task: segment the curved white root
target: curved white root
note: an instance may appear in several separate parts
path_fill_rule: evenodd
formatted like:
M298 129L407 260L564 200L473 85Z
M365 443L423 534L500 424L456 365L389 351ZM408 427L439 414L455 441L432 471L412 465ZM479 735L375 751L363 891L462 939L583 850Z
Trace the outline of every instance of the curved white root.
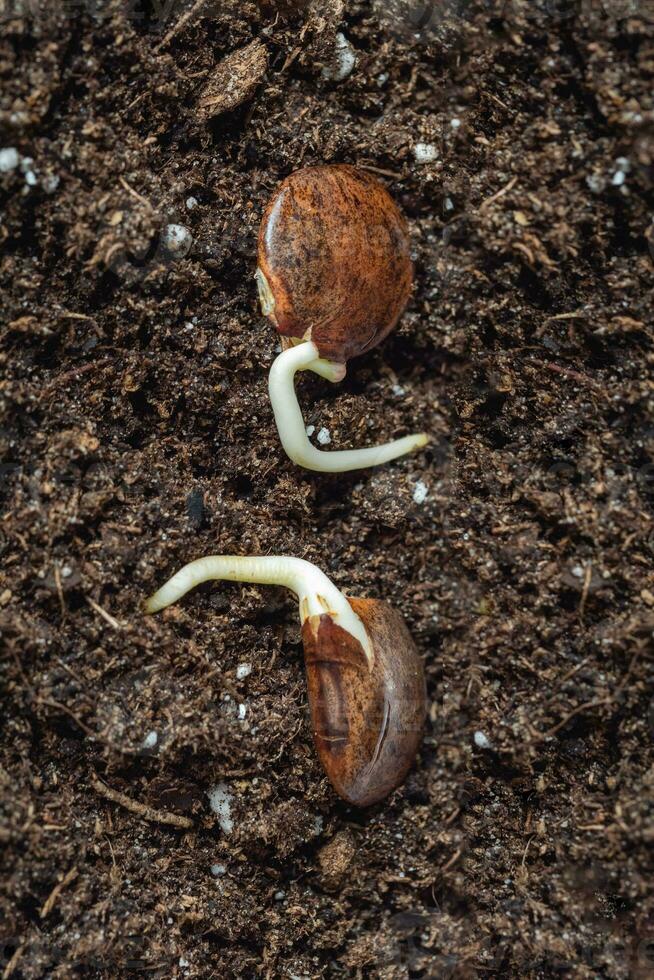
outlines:
M193 588L209 580L224 580L283 586L297 595L302 624L308 618L328 613L334 621L358 640L371 663L372 659L371 642L362 622L345 597L319 568L305 560L287 556L242 556L212 555L194 561L186 565L174 575L145 602L145 611L150 614L160 611L178 600Z
M428 438L426 434L415 434L381 445L362 449L325 452L319 450L312 445L307 437L303 417L298 403L294 385L294 374L300 370L310 370L331 381L340 381L345 375L345 366L320 358L317 348L313 342L307 341L282 352L273 362L269 378L269 394L277 427L284 450L293 461L306 469L323 472L341 472L379 465L411 452L426 445Z

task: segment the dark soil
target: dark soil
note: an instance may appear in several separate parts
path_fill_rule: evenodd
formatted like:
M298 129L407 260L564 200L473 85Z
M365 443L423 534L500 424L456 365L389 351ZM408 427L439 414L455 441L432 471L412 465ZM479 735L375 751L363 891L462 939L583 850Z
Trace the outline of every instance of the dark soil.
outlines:
M2 366L2 749L2 877L0 968L3 977L651 977L654 969L652 698L654 611L654 14L650 0L541 0L286 4L223 0L182 19L187 3L9 0L0 6L0 144L34 160L0 175ZM258 311L254 278L257 224L272 189L293 169L316 162L354 162L382 178L409 218L415 247L417 290L399 329L379 349L353 362L343 385L305 377L299 382L307 423L330 429L333 448L359 445L427 428L430 450L373 471L328 478L298 470L281 452L265 390L278 339ZM384 597L401 609L425 660L430 718L421 753L406 784L383 804L362 813L338 801L317 762L310 737L297 610L283 591L226 585L202 588L161 616L147 620L138 611L143 597L187 560L208 553L290 553L313 560L353 595ZM359 63L344 81L326 80L338 29L353 43ZM185 224L194 240L186 258L167 252L161 230L171 222ZM232 833L222 830L206 792L220 782L231 795ZM221 102L219 63L256 39L263 43L233 61L235 89ZM415 161L416 142L435 144L434 162Z

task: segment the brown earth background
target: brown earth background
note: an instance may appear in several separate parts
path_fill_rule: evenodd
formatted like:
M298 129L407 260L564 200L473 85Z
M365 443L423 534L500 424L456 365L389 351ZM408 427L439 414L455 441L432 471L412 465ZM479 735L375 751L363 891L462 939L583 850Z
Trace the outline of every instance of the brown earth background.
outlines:
M7 0L0 4L0 147L16 147L23 165L0 175L2 369L0 583L2 657L0 977L44 977L651 977L654 969L652 636L654 629L654 302L654 11L650 0L267 3L182 3ZM258 221L272 190L292 169L319 162L354 162L382 179L409 218L416 261L416 289L400 327L380 348L353 362L340 386L304 376L298 385L308 424L329 429L334 448L366 444L426 428L433 438L429 450L377 470L331 477L300 471L283 457L265 390L278 339L258 311L253 275ZM138 610L144 596L187 560L208 553L290 553L313 560L351 594L386 598L402 611L425 661L430 716L422 750L406 785L372 811L355 811L337 800L318 764L310 737L297 610L283 591L223 584L202 588L162 616L146 621ZM339 30L356 50L356 68L342 81L333 79ZM218 783L231 795L231 834L222 829L206 793ZM164 228L182 223L193 237L187 256L167 250ZM420 141L435 146L435 160L418 164L413 150Z

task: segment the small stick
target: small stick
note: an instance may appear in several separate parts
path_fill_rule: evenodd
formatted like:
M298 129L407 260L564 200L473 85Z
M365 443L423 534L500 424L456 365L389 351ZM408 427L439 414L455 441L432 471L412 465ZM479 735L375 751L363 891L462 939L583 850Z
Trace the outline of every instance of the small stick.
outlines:
M513 189L518 180L518 176L515 176L502 188L490 197L486 199L480 204L479 209L481 211L485 209L508 192Z
M65 621L67 612L61 579L61 575L59 565L55 563L54 570L54 577L59 600L61 609L61 615L62 621Z
M65 876L53 889L40 911L40 917L43 919L47 917L52 910L61 892L74 880L78 873L78 867L72 867Z
M100 737L76 715L68 706L53 699L41 697L40 695L35 695L36 701L40 704L47 706L67 714L90 739L96 740Z
M8 962L2 974L2 980L8 980L13 974L25 948L25 944L23 943L18 946Z
M443 867L439 868L440 874L446 873L458 860L462 853L462 849L460 847L450 858Z
M91 779L92 788L98 793L113 802L148 821L164 824L183 829L191 829L194 825L190 818L168 811L156 809L132 799L126 795L106 785L93 773Z
M70 380L76 380L82 375L94 370L99 370L104 367L110 362L110 358L105 358L98 361L93 361L71 369L53 378L44 390L46 394Z
M112 616L90 597L86 596L86 600L90 607L97 613L111 626L118 631L122 630L121 624Z
M589 709L610 703L613 698L608 697L587 702L577 707L567 715L558 723L546 732L536 734L536 740L541 741L556 734L571 720L579 714Z
M530 363L545 368L553 372L570 378L580 383L588 385L597 391L602 390L601 386L592 378L573 369L556 364L553 362L546 362L531 358Z
M402 173L382 168L366 163L359 163L358 165L361 169L394 179L398 181L402 181L406 178Z
M151 203L134 189L128 183L121 175L119 181L125 190L150 210L153 210Z
M579 619L583 625L585 608L589 593L590 586L592 578L592 564L589 562L585 569L584 581L579 606Z
M196 2L186 13L181 16L174 26L170 29L159 43L154 48L155 52L159 52L185 25L205 4L207 0L196 0Z

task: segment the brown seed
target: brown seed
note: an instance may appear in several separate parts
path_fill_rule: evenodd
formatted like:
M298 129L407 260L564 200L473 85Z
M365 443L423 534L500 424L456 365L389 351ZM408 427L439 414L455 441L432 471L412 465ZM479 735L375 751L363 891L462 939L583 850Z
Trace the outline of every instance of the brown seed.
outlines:
M400 211L384 187L364 171L350 165L329 165L304 168L290 175L279 187L266 208L259 231L258 266L266 281L262 290L268 296L264 308L284 338L312 340L323 358L342 363L380 343L395 326L409 299L413 278L407 225Z
M426 694L422 663L401 615L384 601L345 597L317 567L302 559L286 556L246 556L210 555L187 564L146 601L145 609L150 614L165 608L202 583L211 580L243 581L285 586L298 596L313 733L319 757L334 788L346 801L358 806L367 806L384 798L402 782L416 755L424 725Z
M350 605L362 621L371 640L373 655L371 663L356 639L325 614L305 621L302 628L309 699L316 747L321 762L334 788L347 801L357 806L367 806L383 799L403 781L415 758L424 725L426 694L422 663L401 615L384 601L349 598Z

